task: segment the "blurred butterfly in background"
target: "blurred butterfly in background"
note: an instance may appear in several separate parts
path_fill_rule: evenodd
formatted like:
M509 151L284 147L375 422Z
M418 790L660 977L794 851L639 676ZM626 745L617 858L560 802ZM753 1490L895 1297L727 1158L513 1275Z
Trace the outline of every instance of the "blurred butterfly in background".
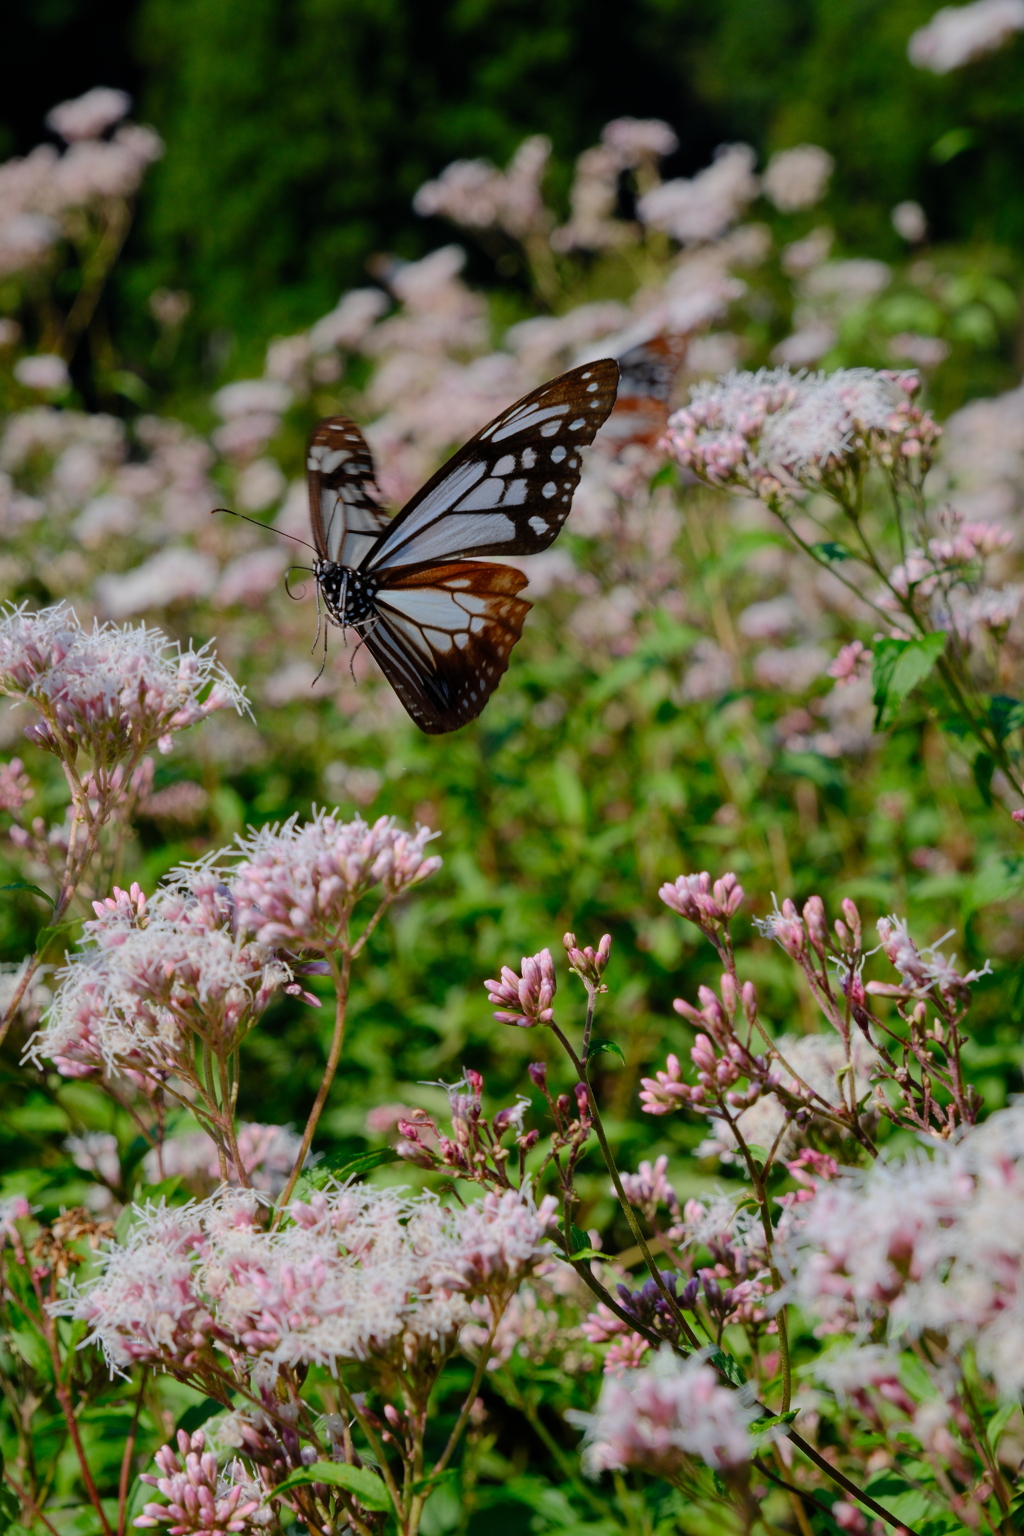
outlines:
M382 508L371 452L357 424L342 415L321 420L310 437L307 461L317 592L330 623L359 634L414 722L427 734L453 731L478 716L500 681L531 605L516 595L528 580L517 568L481 562L479 557L535 554L551 545L567 517L581 473L581 449L590 444L615 405L620 366L607 357L578 367L539 387L502 413L451 457L393 519Z
M624 350L614 352L621 374L614 408L600 432L599 443L610 454L621 454L625 448L635 445L648 449L654 449L666 428L679 371L685 359L690 337L688 332L664 330L634 345L623 336Z

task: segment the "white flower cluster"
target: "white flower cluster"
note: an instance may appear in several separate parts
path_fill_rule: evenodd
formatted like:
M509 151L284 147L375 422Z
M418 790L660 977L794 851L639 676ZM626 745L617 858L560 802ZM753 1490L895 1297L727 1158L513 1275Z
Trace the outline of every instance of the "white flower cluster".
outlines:
M820 1184L812 1200L799 1206L789 1241L792 1297L820 1320L823 1331L856 1333L882 1320L893 1337L931 1330L948 1338L953 1353L969 1345L1004 1397L1015 1398L1024 1385L1024 1104L1015 1104L968 1131L956 1145L938 1144L931 1155L877 1162L869 1169Z
M491 1196L462 1208L447 1208L430 1193L408 1198L401 1190L337 1185L289 1207L290 1221L273 1233L260 1224L257 1196L227 1190L175 1209L147 1207L137 1211L128 1240L111 1247L96 1278L59 1305L63 1313L88 1322L114 1371L143 1360L185 1375L218 1347L248 1355L266 1384L281 1366L347 1360L442 1359L456 1347L459 1330L476 1319L470 1303L486 1297L498 1316L517 1286L548 1256L547 1234L558 1204L551 1196L536 1205L528 1192Z

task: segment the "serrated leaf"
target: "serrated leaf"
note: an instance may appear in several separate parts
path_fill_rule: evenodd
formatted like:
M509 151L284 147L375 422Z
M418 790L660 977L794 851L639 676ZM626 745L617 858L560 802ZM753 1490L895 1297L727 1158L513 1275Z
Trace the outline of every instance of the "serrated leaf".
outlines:
M876 711L875 728L884 728L892 723L902 702L931 672L945 649L947 637L942 631L913 640L885 639L875 644L872 667L873 699Z
M24 890L41 897L50 905L51 909L55 907L55 899L38 886L30 882L20 880L0 885L0 891L7 891Z
M600 1052L608 1052L614 1054L625 1066L625 1057L623 1052L617 1043L610 1041L601 1041L591 1045L589 1054L594 1055Z
M296 1487L319 1483L341 1488L350 1493L367 1509L375 1511L391 1511L392 1503L385 1484L379 1476L365 1468L358 1468L346 1463L325 1462L321 1461L295 1471L274 1488L274 1495L287 1492Z
M328 1154L306 1173L305 1178L315 1186L318 1180L326 1176L342 1181L355 1177L360 1177L378 1167L400 1160L399 1154L392 1148L383 1148L357 1155L354 1159L350 1154L336 1153Z
M812 552L820 559L838 563L853 558L851 552L842 544L832 541L824 541L811 546Z

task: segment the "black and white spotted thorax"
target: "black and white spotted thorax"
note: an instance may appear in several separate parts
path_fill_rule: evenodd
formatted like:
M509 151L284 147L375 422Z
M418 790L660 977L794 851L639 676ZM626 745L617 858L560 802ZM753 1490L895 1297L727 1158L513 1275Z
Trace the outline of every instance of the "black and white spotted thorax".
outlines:
M374 577L351 567L322 559L314 561L313 571L329 620L340 627L364 625L376 617L375 599L380 585Z

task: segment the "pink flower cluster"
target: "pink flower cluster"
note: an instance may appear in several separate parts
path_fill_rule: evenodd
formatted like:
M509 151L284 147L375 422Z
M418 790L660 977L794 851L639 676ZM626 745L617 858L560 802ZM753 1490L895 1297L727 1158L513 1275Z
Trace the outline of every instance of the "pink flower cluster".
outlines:
M249 1192L222 1190L207 1200L173 1208L133 1208L134 1223L125 1242L112 1244L99 1275L79 1291L73 1286L58 1311L87 1322L114 1370L139 1362L157 1363L181 1376L198 1373L219 1349L262 1361L263 1381L272 1381L281 1365L393 1358L394 1351L443 1357L454 1348L461 1328L474 1320L471 1302L487 1298L497 1317L518 1285L549 1257L548 1233L558 1204L551 1196L536 1204L528 1192L509 1191L460 1208L443 1207L430 1193L408 1198L400 1190L333 1186L289 1207L290 1221L273 1233L260 1223L258 1198Z
M695 385L689 405L671 416L663 446L685 467L709 484L741 488L772 502L803 488L819 489L832 475L857 468L873 458L890 469L915 463L927 467L940 430L930 416L912 403L920 382L916 375L860 368L808 375L782 368L754 373L732 372L719 382Z
M496 1021L525 1028L553 1022L554 1014L553 1003L557 985L550 951L546 948L534 956L522 958L520 976L509 967L503 967L500 980L492 979L484 982L490 1003L501 1005L501 1010L494 1014Z
M290 966L237 927L229 892L208 868L179 871L148 900L137 884L95 905L97 918L85 924L86 946L59 974L59 984L45 1024L30 1040L26 1053L37 1062L50 1058L64 1076L82 1076L117 1069L146 1074L176 1072L191 1081L196 1034L228 1050L251 1028L280 988L293 985Z
M724 1385L714 1370L697 1356L682 1361L665 1345L648 1365L619 1376L606 1376L594 1416L578 1416L587 1423L586 1463L594 1475L604 1470L633 1468L672 1480L690 1459L695 1458L717 1469L736 1467L748 1461L753 1451L748 1428L758 1411L745 1404L737 1391Z
M96 769L112 770L122 759L139 756L155 743L163 753L171 749L173 734L228 706L241 713L246 707L243 692L211 655L208 646L183 652L158 631L139 626L94 625L92 632L83 629L73 611L62 605L30 613L25 604L7 609L0 621L0 691L32 704L43 718L24 733L37 745L71 761L79 750L88 752Z
M866 992L886 996L927 996L933 989L949 1004L961 1003L967 998L971 984L991 972L991 963L987 961L982 969L961 973L955 968L956 954L948 959L938 947L952 936L952 931L932 945L920 950L910 936L906 921L893 916L878 920L877 929L882 949L900 975L902 985L873 982L867 983Z
M251 925L261 942L314 948L333 947L358 900L379 884L386 900L394 899L441 868L441 857L427 854L427 845L437 834L420 826L414 835L396 828L393 818L381 817L370 827L359 817L343 823L336 813L323 810L301 826L295 816L282 825L255 830L239 842L239 860L232 873L232 889L241 920Z
M549 217L542 198L540 186L551 150L551 141L542 135L534 135L521 143L504 173L485 160L459 160L448 165L437 180L425 183L414 196L413 207L420 215L440 215L465 228L497 228L519 240L536 228L545 233Z
M162 1477L142 1473L141 1480L158 1490L169 1501L165 1504L147 1503L142 1514L133 1521L137 1528L171 1527L169 1536L219 1536L223 1533L241 1533L253 1530L251 1518L259 1509L262 1501L253 1483L239 1463L235 1463L227 1477L219 1478L215 1453L205 1450L205 1434L200 1429L190 1437L183 1429L176 1434L180 1459L169 1444L158 1451L155 1460Z

